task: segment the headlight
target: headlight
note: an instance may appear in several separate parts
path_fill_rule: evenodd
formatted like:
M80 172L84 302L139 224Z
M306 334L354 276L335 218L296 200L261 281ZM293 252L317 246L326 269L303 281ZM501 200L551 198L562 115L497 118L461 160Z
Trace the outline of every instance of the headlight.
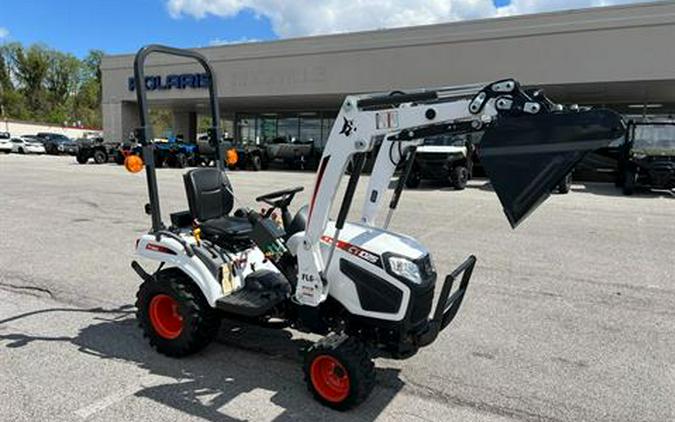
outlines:
M388 259L389 267L392 273L399 276L404 278L416 284L422 284L422 279L421 275L418 265L406 258L395 256L390 256Z

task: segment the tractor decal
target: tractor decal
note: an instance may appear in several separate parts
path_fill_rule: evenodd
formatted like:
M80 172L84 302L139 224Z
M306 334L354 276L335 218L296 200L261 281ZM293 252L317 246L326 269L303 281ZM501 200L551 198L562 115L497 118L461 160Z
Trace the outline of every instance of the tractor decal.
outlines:
M337 240L336 247L350 254L360 258L370 263L379 267L382 267L382 261L379 255L366 250L350 243L339 240ZM321 237L321 241L330 245L335 240L329 236L325 235Z

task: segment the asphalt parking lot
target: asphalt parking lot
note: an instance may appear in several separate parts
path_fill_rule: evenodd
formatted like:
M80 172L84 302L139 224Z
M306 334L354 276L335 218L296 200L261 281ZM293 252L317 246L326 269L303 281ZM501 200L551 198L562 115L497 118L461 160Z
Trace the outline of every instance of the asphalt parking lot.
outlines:
M0 419L17 421L50 420L387 420L658 421L675 420L675 198L647 193L625 198L610 184L575 183L570 195L555 195L514 232L510 229L487 182L475 181L462 193L435 184L405 192L391 228L417 238L432 250L438 271L449 271L471 253L480 259L464 305L456 321L435 343L408 361L378 360L377 389L363 406L343 415L317 405L304 388L298 350L315 338L290 331L276 331L226 322L216 343L194 357L176 361L157 354L145 343L133 318L133 304L139 280L129 267L135 238L149 228L149 218L142 212L147 193L143 174L131 175L116 165L77 165L73 157L0 155ZM299 184L307 190L296 199L296 206L306 202L314 174L272 171L230 173L236 194L245 205L251 205L253 196ZM180 170L159 170L160 190L164 214L186 208Z

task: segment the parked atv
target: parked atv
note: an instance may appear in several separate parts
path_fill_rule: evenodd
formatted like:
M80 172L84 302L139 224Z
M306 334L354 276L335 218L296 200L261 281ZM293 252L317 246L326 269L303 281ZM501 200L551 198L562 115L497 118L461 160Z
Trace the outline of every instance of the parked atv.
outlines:
M177 168L183 168L193 166L196 164L199 153L199 149L196 144L188 143L179 138L180 139L172 139L165 142L158 142L155 151L156 155L155 158L157 167L162 167L165 163L168 167Z
M114 157L120 145L117 143L106 143L102 137L78 140L79 146L76 158L77 162L81 164L85 164L92 158L96 164L103 164L108 162L111 157Z

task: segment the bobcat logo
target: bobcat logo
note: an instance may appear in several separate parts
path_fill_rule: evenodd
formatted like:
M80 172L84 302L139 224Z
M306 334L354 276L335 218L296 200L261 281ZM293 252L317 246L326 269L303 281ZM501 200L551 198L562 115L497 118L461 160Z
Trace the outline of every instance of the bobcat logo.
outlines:
M356 132L356 128L354 126L353 120L348 120L345 116L343 126L339 134L343 134L347 137L348 137L353 133L351 132Z

